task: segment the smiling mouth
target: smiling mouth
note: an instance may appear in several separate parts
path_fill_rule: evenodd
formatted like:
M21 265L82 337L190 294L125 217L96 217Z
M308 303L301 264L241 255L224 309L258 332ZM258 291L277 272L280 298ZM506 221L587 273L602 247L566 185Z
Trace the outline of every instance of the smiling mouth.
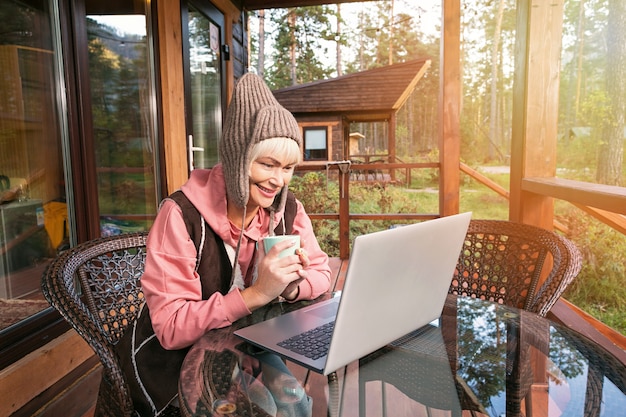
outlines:
M269 194L275 194L276 192L277 191L273 189L269 189L262 186L258 184L255 185L263 192Z

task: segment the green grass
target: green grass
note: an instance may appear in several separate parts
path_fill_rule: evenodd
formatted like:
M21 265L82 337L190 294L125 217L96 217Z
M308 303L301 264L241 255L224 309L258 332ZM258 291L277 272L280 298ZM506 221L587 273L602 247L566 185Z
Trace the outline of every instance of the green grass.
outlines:
M476 219L485 219L508 220L508 201L503 197L493 192L486 190L468 190L462 189L460 197L460 212L472 211L472 217Z
M583 267L576 279L564 294L564 298L622 334L626 334L626 288L623 284L626 273L626 263L623 258L626 251L626 236L586 214L573 206L568 207L564 205L557 205L555 212L561 216L559 220L566 223L570 231L567 237L573 241L581 251L583 258Z

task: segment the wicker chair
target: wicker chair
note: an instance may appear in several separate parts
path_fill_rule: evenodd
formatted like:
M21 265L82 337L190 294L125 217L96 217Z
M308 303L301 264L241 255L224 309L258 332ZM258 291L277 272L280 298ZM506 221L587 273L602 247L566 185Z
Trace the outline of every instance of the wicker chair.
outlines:
M136 318L144 299L139 280L144 270L146 252L145 247L147 231L97 239L81 244L62 253L48 266L42 277L42 292L50 303L90 345L99 357L103 367L103 371L97 401L95 415L117 417L131 416L134 410L128 385L120 367L114 348L126 329ZM179 415L179 408L169 407L162 416Z
M580 252L573 243L553 232L537 227L508 221L490 220L471 220L450 288L449 293L489 300L530 311L544 317L580 271L582 265ZM551 270L543 272L544 266L549 267L551 261ZM548 276L542 280L543 274Z

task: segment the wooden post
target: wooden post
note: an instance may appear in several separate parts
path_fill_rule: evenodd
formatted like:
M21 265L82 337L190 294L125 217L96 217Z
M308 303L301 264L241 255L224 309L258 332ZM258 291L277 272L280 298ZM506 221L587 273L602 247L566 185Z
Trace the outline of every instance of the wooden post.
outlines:
M338 171L339 183L339 219L340 259L349 259L350 253L350 216L349 199L350 165L346 163L342 165L340 162Z
M163 139L165 159L166 193L168 194L178 189L188 178L187 145L187 140L184 110L185 102L184 97L182 35L180 2L158 1L157 6L158 19L159 59L162 98L161 102L163 118Z
M460 0L444 0L442 4L442 36L440 56L441 65L440 76L439 123L439 146L440 172L439 187L440 215L444 216L459 213L460 175L460 116L461 96L460 61Z
M388 134L388 158L387 163L397 163L396 156L397 155L396 148L396 131L397 121L396 112L391 112L388 125L389 136ZM390 181L395 182L396 177L395 173L395 169L391 168L390 171Z
M547 197L522 190L523 179L527 177L554 177L556 172L556 161L560 60L563 12L563 0L519 0L517 14L515 65L515 79L513 103L513 122L511 159L510 197L509 216L510 220L536 225L551 230L553 226L553 198Z

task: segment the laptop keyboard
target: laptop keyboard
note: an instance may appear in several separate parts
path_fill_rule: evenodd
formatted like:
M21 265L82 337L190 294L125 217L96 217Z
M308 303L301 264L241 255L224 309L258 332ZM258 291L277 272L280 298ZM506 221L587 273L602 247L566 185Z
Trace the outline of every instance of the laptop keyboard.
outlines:
M322 357L327 354L334 326L334 321L333 321L320 326L295 336L289 338L283 341L278 343L279 346L314 360Z

